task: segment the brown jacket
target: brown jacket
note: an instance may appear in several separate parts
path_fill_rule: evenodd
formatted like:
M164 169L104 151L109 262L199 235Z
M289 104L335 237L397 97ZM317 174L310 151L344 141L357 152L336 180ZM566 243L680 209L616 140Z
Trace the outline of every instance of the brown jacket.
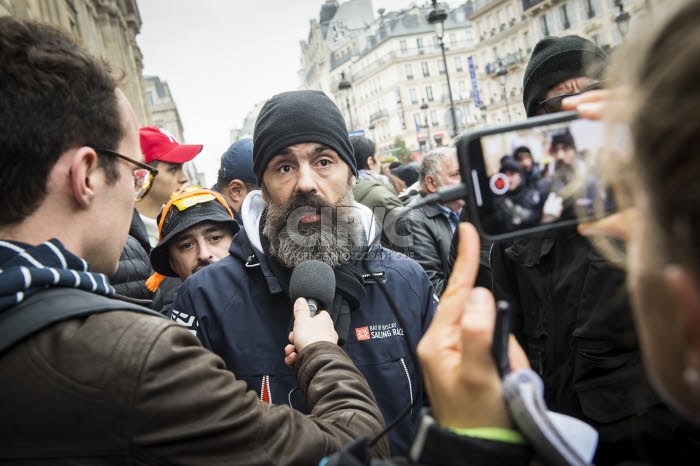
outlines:
M172 464L193 465L216 464L315 464L353 438L376 435L383 427L382 417L367 383L346 354L337 345L321 342L310 345L299 354L296 374L311 414L307 416L288 407L265 404L227 369L220 358L202 347L196 338L184 328L169 320L122 311L113 311L54 325L0 355L0 463L25 464ZM385 437L373 453L388 457L388 444Z

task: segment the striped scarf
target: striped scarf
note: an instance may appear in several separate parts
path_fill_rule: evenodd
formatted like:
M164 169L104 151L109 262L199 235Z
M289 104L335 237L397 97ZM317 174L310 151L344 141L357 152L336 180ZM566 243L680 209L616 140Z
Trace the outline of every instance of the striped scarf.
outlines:
M114 295L115 291L104 274L90 272L89 266L86 261L69 252L57 239L52 239L36 246L13 241L0 241L0 312L22 301L29 296L49 286L58 286L76 288L104 295Z

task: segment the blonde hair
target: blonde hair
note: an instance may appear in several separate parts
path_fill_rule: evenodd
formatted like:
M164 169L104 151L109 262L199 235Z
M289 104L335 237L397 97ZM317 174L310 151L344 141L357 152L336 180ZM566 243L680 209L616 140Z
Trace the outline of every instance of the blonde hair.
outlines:
M675 262L684 264L697 272L700 264L700 249L698 243L700 236L700 121L698 114L700 102L700 2L693 0L683 2L664 12L654 11L654 26L636 28L641 34L620 48L613 57L609 78L615 88L622 89L611 101L606 112L607 128L606 140L608 148L619 147L615 142L619 135L619 122L626 122L629 126L628 153L610 153L604 174L615 189L616 202L620 208L641 202L649 207L648 217L643 220L651 223L660 234L661 244L655 255L660 262Z

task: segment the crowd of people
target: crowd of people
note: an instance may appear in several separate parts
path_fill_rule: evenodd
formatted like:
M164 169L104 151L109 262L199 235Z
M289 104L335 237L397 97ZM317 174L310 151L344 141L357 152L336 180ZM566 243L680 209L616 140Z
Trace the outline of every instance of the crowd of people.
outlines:
M495 242L485 241L471 224L471 199L436 200L436 192L463 182L455 147L438 147L423 155L418 166L382 164L372 139L350 135L337 105L321 91L299 90L273 95L261 108L252 137L236 141L223 155L216 183L209 189L190 185L182 166L202 152L202 146L182 144L161 128L140 126L110 67L84 50L72 36L50 25L0 16L0 175L5 186L0 199L0 353L2 435L0 464L343 464L528 464L542 459L539 441L520 429L505 400L493 340L498 301L508 302L511 321L507 349L510 371L530 368L542 380L547 408L590 424L599 435L594 464L699 464L700 455L700 284L698 164L691 156L700 127L693 116L699 96L700 4L687 0L676 5L611 59L591 41L577 36L547 37L535 46L525 71L523 103L528 117L567 110L630 132L625 153L610 154L597 181L607 181L621 211L598 221ZM561 188L576 175L581 158L571 131L549 134L549 166L541 165L528 146L518 145L501 158L498 171L508 180L493 212L513 229L578 215ZM316 314L304 298L293 300L290 285L296 267L312 259L331 267L336 285L331 302ZM608 255L612 248L625 254L624 268ZM605 236L611 249L596 247Z

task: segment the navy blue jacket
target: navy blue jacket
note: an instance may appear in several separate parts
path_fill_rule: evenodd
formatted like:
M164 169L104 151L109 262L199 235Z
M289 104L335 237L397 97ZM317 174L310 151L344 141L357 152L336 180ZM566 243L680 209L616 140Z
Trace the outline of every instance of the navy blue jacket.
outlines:
M229 249L231 255L195 273L181 285L170 316L175 320L190 327L207 347L222 357L228 367L264 400L276 404L290 404L296 409L307 412L293 371L285 365L283 348L288 344L288 328L293 312L292 302L267 264L264 254L254 247L246 230L242 229L235 237ZM408 328L401 327L380 287L368 276L365 280L366 296L360 307L351 313L351 321L347 344L344 349L367 379L387 424L395 419L416 397L418 382L404 333L409 337L412 344L416 345L429 325L437 304L437 298L425 273L419 265L402 254L374 245L363 265L366 270L379 275L392 295ZM389 434L392 455L406 455L413 433L413 428L424 400L421 399L409 415Z

